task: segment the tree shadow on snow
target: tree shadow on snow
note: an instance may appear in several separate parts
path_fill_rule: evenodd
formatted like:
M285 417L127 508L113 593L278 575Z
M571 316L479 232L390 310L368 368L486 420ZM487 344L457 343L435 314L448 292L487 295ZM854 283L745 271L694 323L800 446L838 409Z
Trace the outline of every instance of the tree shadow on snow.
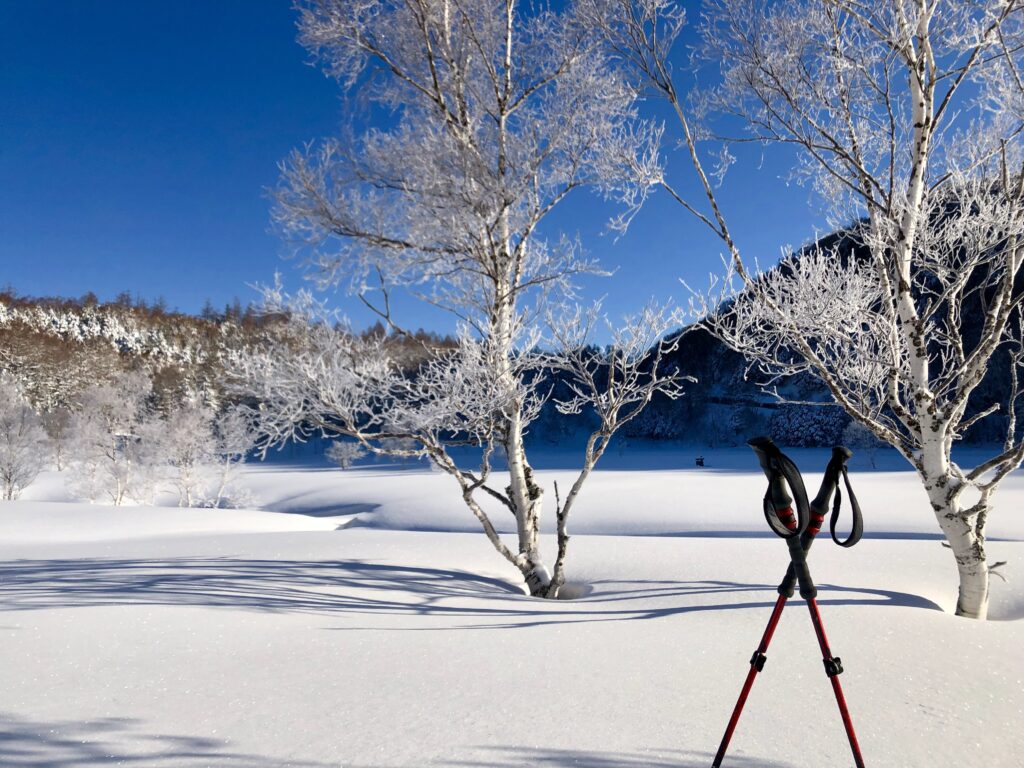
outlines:
M246 560L215 556L211 558L117 559L17 560L0 564L0 610L31 610L44 608L130 605L181 605L248 609L263 612L299 612L331 614L341 612L389 613L399 614L445 612L439 601L459 597L490 597L522 593L504 581L459 571L385 565L355 561L302 561ZM402 592L415 599L401 600Z
M775 600L774 585L721 581L594 581L588 595L573 601L551 601L529 598L509 582L461 571L350 561L295 561L220 558L18 560L0 564L0 610L19 611L71 607L134 605L182 605L277 613L308 613L332 616L413 615L459 619L445 627L432 623L402 629L432 631L455 628L517 628L586 622L655 619L693 612L772 608ZM888 590L821 585L820 605L897 606L941 610L935 603L916 595ZM374 628L345 625L337 629Z
M139 719L110 717L89 721L34 721L0 711L0 764L6 768L98 768L115 764L131 768L276 768L285 765L295 768L336 768L339 763L266 757L231 750L228 741L199 736L184 736L147 733ZM590 768L704 768L712 761L712 753L666 750L633 754L510 746L476 748L492 755L483 760L453 759L441 762L430 761L429 765L454 767L525 768L558 768L564 766L583 766ZM737 768L793 768L792 764L730 755L728 764ZM348 768L370 768L374 766L345 763Z
M231 751L226 741L202 737L146 733L140 726L140 721L132 718L106 718L83 722L40 722L28 720L0 711L0 764L6 768L89 768L114 765L137 768L276 768L284 764L298 768L328 768L337 764L265 757Z
M713 753L672 750L627 754L554 749L510 747L491 750L497 753L484 763L454 760L440 765L456 767L485 765L491 768L560 768L564 766L573 766L591 768L705 768L712 763ZM794 764L729 755L726 764L736 768L795 768Z

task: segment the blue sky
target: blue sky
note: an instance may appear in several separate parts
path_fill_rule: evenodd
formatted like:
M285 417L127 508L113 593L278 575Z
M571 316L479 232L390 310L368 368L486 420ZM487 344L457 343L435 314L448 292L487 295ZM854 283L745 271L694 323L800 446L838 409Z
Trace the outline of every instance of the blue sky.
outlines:
M250 284L270 281L278 269L291 286L300 282L293 263L282 260L283 246L270 231L266 188L276 183L277 164L293 146L331 133L343 118L337 86L308 64L305 51L295 42L294 14L286 0L179 0L172 2L0 0L0 282L23 294L77 296L91 290L106 300L125 290L194 313L209 299L216 305L256 298ZM553 223L571 233L579 233L587 249L617 274L612 278L586 281L585 296L605 296L605 308L614 316L632 311L650 298L684 298L679 278L700 286L720 265L720 245L663 195L655 197L623 238L601 234L609 209L585 192L568 202ZM777 259L780 246L805 242L822 226L805 190L781 183L788 159L772 150L764 158L759 147L745 147L722 192L722 201L745 253L765 261ZM450 319L404 301L399 308L407 325L448 330ZM337 302L359 326L370 322L356 301L339 294ZM676 180L688 177L684 156L679 152L671 160Z

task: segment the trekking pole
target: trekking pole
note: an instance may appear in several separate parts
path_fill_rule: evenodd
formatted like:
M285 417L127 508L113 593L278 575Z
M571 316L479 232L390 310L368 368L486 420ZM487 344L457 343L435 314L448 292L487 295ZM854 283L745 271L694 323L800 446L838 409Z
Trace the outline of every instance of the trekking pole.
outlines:
M806 601L821 653L826 673L830 681L844 727L857 768L865 768L860 748L839 678L843 670L840 658L832 655L816 600L817 591L806 565L806 555L814 536L821 527L829 497L820 495L812 505L811 525L807 531L807 542L801 553L804 564L806 584L796 569L801 595ZM830 532L834 543L844 547L851 547L859 541L863 532L862 516L858 503L850 485L845 462L853 455L849 450L843 447L835 447L822 487L822 494L830 483L828 496L835 489L835 501L830 522ZM838 486L838 477L841 472L850 498L853 511L853 525L850 536L844 541L840 541L835 534L836 523L839 517L842 494Z
M790 541L797 540L809 523L809 507L803 482L795 465L767 438L758 438L747 442L756 452L762 468L769 481L769 486L763 501L766 519L774 533ZM787 600L794 592L791 584L786 592L780 585L778 598L760 642L750 661L750 667L713 763L713 768L720 768L744 706L755 679L766 663L766 653ZM786 484L796 496L797 516L792 511L794 500L787 492Z
M865 768L838 677L842 669L839 659L832 657L816 603L816 591L807 566L806 555L822 525L829 501L835 491L836 497L829 529L834 541L844 547L852 546L860 539L863 529L860 511L848 479L846 464L852 453L844 447L835 447L817 496L808 504L801 476L794 463L779 450L769 438L757 438L747 442L758 456L761 466L770 482L764 500L765 517L774 533L787 540L790 552L790 564L778 590L779 595L759 646L751 658L750 668L713 763L713 768L720 768L756 675L764 668L766 653L788 598L793 595L796 584L800 583L801 595L807 602L827 672L830 678L857 767ZM837 484L840 474L844 479L854 510L854 524L850 537L841 543L834 533L842 499ZM796 497L797 515L792 514L793 501L786 492L785 483Z

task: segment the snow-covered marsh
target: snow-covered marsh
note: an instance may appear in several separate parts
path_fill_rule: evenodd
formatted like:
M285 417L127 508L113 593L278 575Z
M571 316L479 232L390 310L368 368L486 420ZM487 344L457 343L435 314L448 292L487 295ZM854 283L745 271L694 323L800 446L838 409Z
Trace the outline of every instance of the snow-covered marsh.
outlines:
M697 469L688 450L625 453L594 475L574 514L568 576L582 598L548 602L523 595L518 572L494 553L453 491L451 478L424 469L381 466L339 470L293 465L252 466L245 482L268 511L100 506L63 502L51 475L0 511L0 765L7 766L502 766L709 766L787 563L785 545L766 533L759 506L764 483L747 450L705 451L706 469ZM868 766L1017 766L1024 742L1023 590L1016 572L1024 554L1024 476L1011 477L1001 492L991 526L990 559L1010 561L994 584L989 623L954 618L955 569L914 476L879 457L880 472L854 465L853 483L865 509L867 537L850 551L819 540L810 557L830 642L847 669L842 678ZM806 611L796 600L788 607L738 728L726 766L840 766L852 763ZM813 486L828 452L792 452ZM570 471L540 471L552 502L551 481L568 482Z

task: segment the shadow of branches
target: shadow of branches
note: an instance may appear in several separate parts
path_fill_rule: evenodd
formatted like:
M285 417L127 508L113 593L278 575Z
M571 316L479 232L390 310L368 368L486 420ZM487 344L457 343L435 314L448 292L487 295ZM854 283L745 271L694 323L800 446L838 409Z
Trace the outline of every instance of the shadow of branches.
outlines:
M716 581L595 581L588 596L572 601L551 601L529 598L509 582L456 570L392 565L359 561L296 561L184 557L160 559L68 559L18 560L0 564L0 611L22 611L52 608L129 605L185 605L265 612L312 613L326 615L414 615L448 617L478 621L454 625L459 628L521 628L549 624L662 618L691 612L769 608L774 604L774 585ZM821 585L823 605L890 605L940 610L933 602L919 596L888 590ZM449 629L433 624L409 630Z
M505 748L486 748L496 754L484 763L454 760L441 765L456 767L485 765L491 768L561 768L567 766L594 768L707 768L713 761L713 753L671 750L629 754L534 748L523 748L510 746ZM729 756L727 765L737 768L794 768L794 764L735 756Z
M327 768L332 764L299 760L283 760L230 751L224 741L204 737L146 734L140 721L132 718L107 718L83 722L37 722L0 712L0 764L6 768L87 768L115 765L131 768L279 768L285 765L295 768Z

